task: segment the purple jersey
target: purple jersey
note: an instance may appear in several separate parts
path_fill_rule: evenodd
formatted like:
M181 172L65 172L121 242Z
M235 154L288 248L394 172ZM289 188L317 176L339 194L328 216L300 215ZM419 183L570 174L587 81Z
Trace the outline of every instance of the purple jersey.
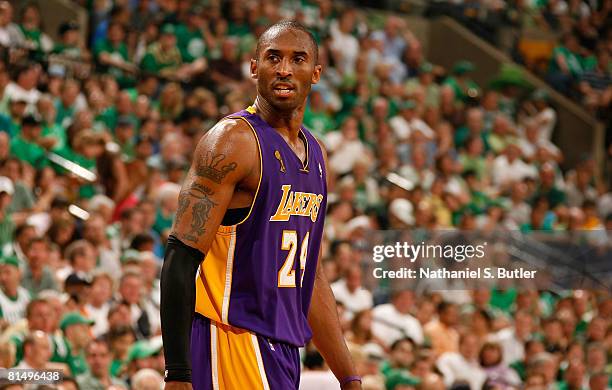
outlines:
M307 319L315 277L323 228L327 195L325 166L321 148L312 134L302 127L300 135L306 144L306 161L302 162L278 132L256 114L253 106L228 117L244 120L250 125L257 139L261 165L260 181L253 203L247 216L240 222L231 226L220 226L211 247L201 265L197 279L196 312L217 322L249 330L260 335L296 346L303 346L312 336Z

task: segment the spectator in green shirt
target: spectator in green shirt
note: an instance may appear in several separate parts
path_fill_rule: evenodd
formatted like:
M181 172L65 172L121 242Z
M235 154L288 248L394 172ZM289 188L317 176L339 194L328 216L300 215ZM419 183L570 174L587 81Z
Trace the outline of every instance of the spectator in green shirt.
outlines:
M39 144L42 128L39 120L30 115L25 117L22 122L22 128L20 134L12 139L10 145L10 150L11 154L26 162L36 169L41 169L48 164L45 150Z
M37 102L37 109L41 116L43 141L46 149L53 150L59 150L65 147L67 139L66 131L64 127L57 123L56 124L57 111L52 99L45 95Z
M570 94L574 84L581 76L584 72L587 61L580 53L581 48L577 39L570 31L562 37L561 44L556 47L553 51L548 70L547 81L556 89L560 92L566 95Z
M175 25L167 24L161 28L159 40L151 45L149 47L140 64L141 68L144 72L152 73L169 80L179 80L186 81L195 75L204 71L206 67L206 60L203 58L194 59L191 63L185 62L177 45L176 30Z
M66 128L71 124L76 110L76 101L80 92L80 88L79 84L76 80L68 79L62 85L60 92L60 97L55 101L56 113L56 123Z
M479 87L468 75L475 70L473 63L466 61L459 61L452 67L452 76L450 76L445 80L444 85L448 85L453 88L455 95L455 100L466 102L469 98L473 98L479 95Z
M53 46L53 42L50 37L45 34L41 29L41 18L40 11L37 5L33 3L30 3L25 6L22 11L21 23L18 26L25 40L25 45L31 52L33 60L39 61L43 59L44 55L52 50Z
M176 26L176 32L177 42L182 58L186 62L192 62L197 59L206 56L208 51L207 48L212 38L205 19L202 16L203 9L199 7L192 7L189 12L186 24L180 24Z
M95 59L102 72L112 75L122 87L130 86L133 82L133 74L137 71L137 67L131 63L128 54L128 49L125 42L126 34L123 25L114 22L109 25L106 39L100 41L95 45L93 50Z
M79 26L76 22L71 21L62 23L58 29L58 36L60 37L60 41L56 43L53 49L53 53L76 60L88 59L88 54L84 48L83 49L79 41Z
M8 114L0 113L0 130L8 133L11 138L16 136L19 132L21 119L23 117L27 107L27 102L19 95L9 101L9 110Z
M111 355L109 350L109 346L105 340L93 340L85 347L85 355L86 361L90 369L90 371L77 377L77 381L82 389L99 390L103 390L113 386L120 386L127 389L126 384L122 381L110 374Z
M86 318L78 312L69 312L63 316L60 322L60 327L69 346L70 352L68 359L68 364L73 376L78 376L87 373L89 369L85 356L85 348L89 343L91 339L91 335L90 328L94 321Z
M119 144L124 160L130 160L134 159L135 155L135 134L134 123L130 117L126 116L118 117L117 125L115 128L115 141Z
M336 129L336 125L332 117L327 110L323 97L320 91L313 90L310 95L310 103L306 108L304 115L304 125L315 134L321 137L327 133Z

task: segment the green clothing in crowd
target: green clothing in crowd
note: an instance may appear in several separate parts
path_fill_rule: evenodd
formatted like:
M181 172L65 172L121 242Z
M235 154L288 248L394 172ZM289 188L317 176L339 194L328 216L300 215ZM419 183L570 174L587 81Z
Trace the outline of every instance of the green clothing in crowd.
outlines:
M179 49L176 47L170 50L163 50L159 44L160 43L155 43L150 46L142 60L140 66L143 71L151 73L158 74L164 70L170 70L177 69L183 62Z
M197 59L207 56L207 49L203 34L200 30L190 30L184 23L176 26L177 45L179 49L182 59L187 62L192 62Z
M40 145L28 141L22 138L20 134L10 140L10 153L21 160L26 162L36 169L39 170L48 165L48 161L46 157L46 152Z
M468 96L467 92L469 89L473 89L479 91L480 89L477 83L470 79L465 80L465 82L460 82L455 76L450 76L444 81L444 85L450 86L453 90L455 94L455 100L464 102L468 100Z
M81 389L96 390L105 390L107 387L101 383L101 382L90 373L86 373L81 375L76 378L78 384ZM119 379L115 377L111 376L110 379L112 385L117 386L123 388L127 388L126 383Z

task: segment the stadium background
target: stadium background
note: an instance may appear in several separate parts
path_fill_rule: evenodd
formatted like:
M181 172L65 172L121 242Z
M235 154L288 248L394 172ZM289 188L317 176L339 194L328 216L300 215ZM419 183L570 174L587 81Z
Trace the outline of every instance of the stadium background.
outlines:
M610 187L610 121L612 33L610 27L612 0L491 0L347 2L318 1L48 0L36 2L0 1L0 246L1 367L59 367L75 380L65 382L62 388L159 388L163 371L163 353L159 332L159 269L180 186L196 140L221 117L251 104L255 90L247 70L257 37L272 22L292 17L310 27L319 42L324 75L311 94L304 123L327 144L331 185L322 261L335 293L350 349L367 389L519 388L540 389L609 389L612 351L612 301L608 291L491 289L419 293L376 285L366 275L371 264L358 247L367 229L449 229L543 232L572 236L591 231L601 232L593 245L609 248L612 223ZM332 376L310 345L304 351L303 389L332 389Z

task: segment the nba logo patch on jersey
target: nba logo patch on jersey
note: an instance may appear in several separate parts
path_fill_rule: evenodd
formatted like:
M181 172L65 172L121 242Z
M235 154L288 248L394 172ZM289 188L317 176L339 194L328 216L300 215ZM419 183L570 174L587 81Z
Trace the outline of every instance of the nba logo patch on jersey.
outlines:
M279 151L277 150L275 150L274 154L275 158L279 161L280 167L280 171L284 173L286 172L286 171L283 160Z
M322 178L323 172L322 168L320 163L319 162L318 166L320 174L320 178Z

